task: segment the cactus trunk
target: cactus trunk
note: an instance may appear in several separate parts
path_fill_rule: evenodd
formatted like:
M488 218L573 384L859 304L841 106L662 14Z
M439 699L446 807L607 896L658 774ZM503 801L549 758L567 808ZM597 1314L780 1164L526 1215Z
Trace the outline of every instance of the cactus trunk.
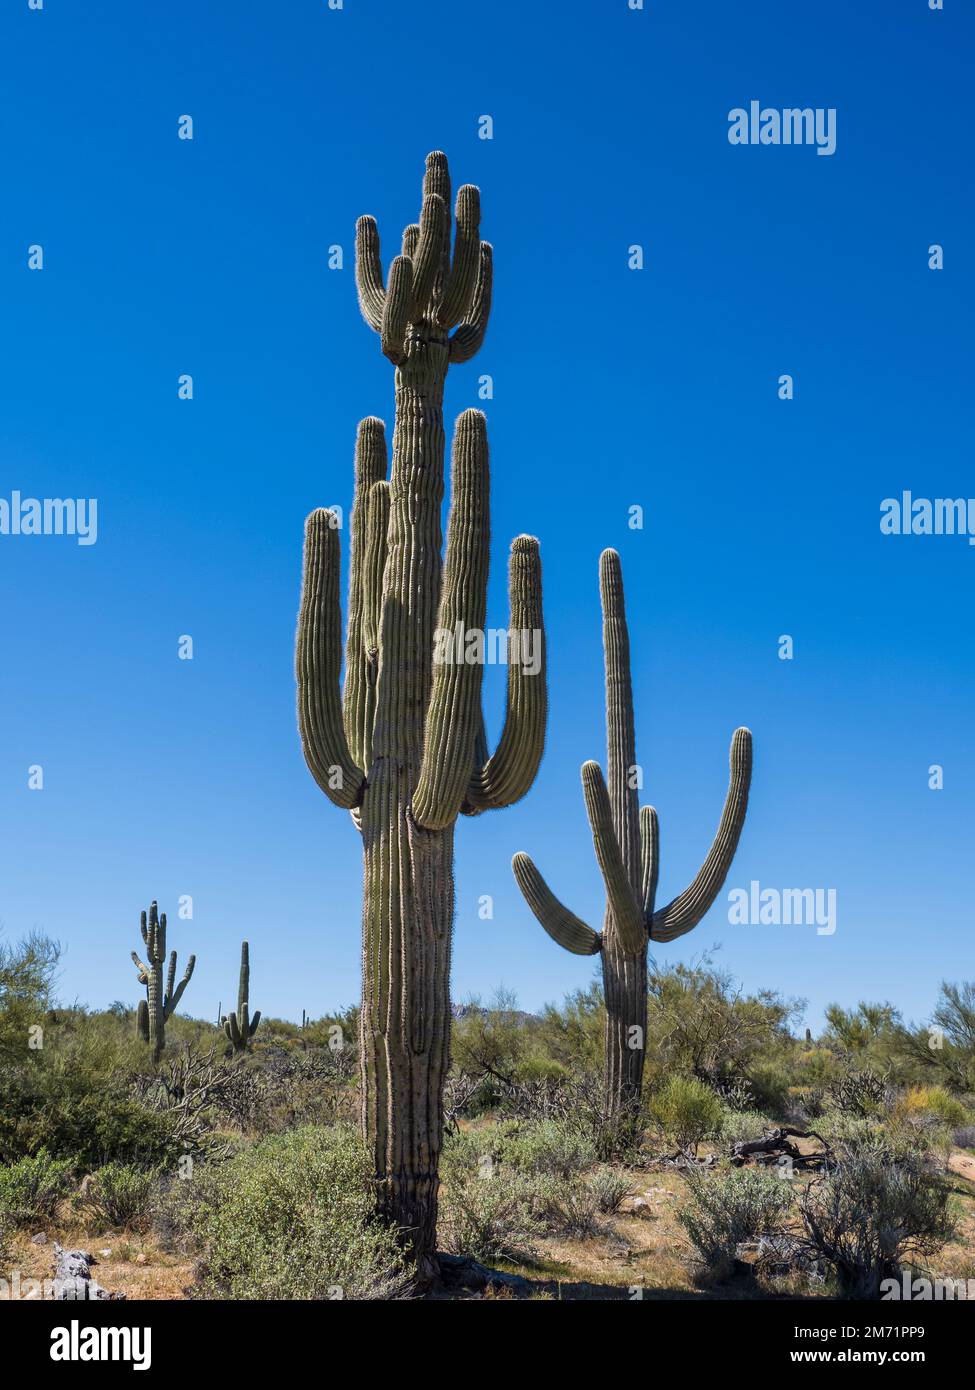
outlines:
M605 1009L604 1100L606 1116L613 1127L629 1123L639 1110L644 1066L647 1017L647 952L630 955L617 948L603 948L602 969Z
M445 337L438 342L416 332L405 343L408 356L396 371L396 403L384 587L383 660L401 675L396 683L380 681L372 743L373 763L362 813L364 876L361 1040L364 1130L372 1152L384 1215L403 1231L417 1256L421 1275L433 1274L428 1254L435 1249L438 1163L442 1137L441 1098L449 1057L449 1003L450 939L453 914L453 823L445 830L425 830L411 821L410 810L419 775L431 682L434 632L441 587L441 518L445 441L442 405L447 358Z

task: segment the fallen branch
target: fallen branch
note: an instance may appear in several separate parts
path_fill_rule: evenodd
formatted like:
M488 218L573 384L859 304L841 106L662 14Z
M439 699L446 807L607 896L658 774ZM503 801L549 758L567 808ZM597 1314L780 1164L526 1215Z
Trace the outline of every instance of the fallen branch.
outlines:
M750 1157L766 1161L786 1156L795 1164L802 1166L818 1165L830 1154L830 1146L816 1131L807 1131L788 1126L782 1126L769 1131L762 1139L736 1142L732 1149L731 1162L736 1166L742 1166ZM823 1146L822 1151L804 1155L797 1146L789 1141L793 1138L814 1139Z

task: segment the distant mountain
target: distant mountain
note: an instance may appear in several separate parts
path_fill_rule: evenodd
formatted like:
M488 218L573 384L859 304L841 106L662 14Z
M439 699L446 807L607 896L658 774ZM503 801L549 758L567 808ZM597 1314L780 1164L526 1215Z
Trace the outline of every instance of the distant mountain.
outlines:
M452 1018L461 1019L476 1014L486 1016L497 1011L476 1005L455 1003L451 1005ZM524 1026L531 1022L539 1021L539 1016L522 1010L504 1011L520 1025Z

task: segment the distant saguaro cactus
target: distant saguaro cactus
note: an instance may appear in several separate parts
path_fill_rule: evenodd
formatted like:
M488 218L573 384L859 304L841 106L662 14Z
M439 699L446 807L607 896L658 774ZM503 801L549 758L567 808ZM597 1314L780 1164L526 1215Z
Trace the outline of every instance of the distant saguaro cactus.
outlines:
M349 811L362 836L364 857L363 980L360 1026L364 1133L373 1158L382 1211L403 1233L421 1281L436 1274L435 1241L443 1085L449 1058L450 1021L449 977L453 912L452 846L456 817L512 804L531 787L543 750L546 708L539 546L532 536L515 538L510 555L507 707L501 741L489 757L481 708L483 661L442 643L459 632L483 639L489 552L488 449L485 417L473 409L459 415L453 436L450 510L445 558L441 560L444 456L443 391L448 364L469 360L485 336L491 297L492 247L479 239L479 191L469 184L457 192L455 243L451 254L450 179L446 157L437 151L427 157L420 223L407 227L384 284L375 220L363 216L357 226L356 267L360 307L396 370L396 404L390 477L383 423L373 417L360 423L356 447L344 692L340 693L339 533L337 516L319 509L307 518L296 656L299 726L306 763L326 797Z
M195 955L190 956L183 978L177 987L175 981L177 954L175 950L170 953L165 991L163 987L163 967L166 956L166 914L158 914L157 903L153 900L148 913L141 913L141 932L146 949L147 963L143 963L135 950L130 954L138 972L139 982L147 988L147 1000L140 1001L137 1017L138 1031L143 1040L152 1045L154 1061L158 1061L165 1046L165 1023L175 1011L195 968Z
M561 905L527 854L517 853L512 860L513 873L531 910L552 938L570 952L583 955L601 954L606 1014L604 1101L607 1118L624 1120L638 1109L644 1065L647 1018L647 957L649 942L669 942L694 928L709 910L723 884L739 841L747 808L752 762L751 734L747 728L737 728L731 742L729 789L716 836L702 867L688 888L664 907L655 907L658 873L658 817L653 806L639 807L629 643L620 560L615 550L605 550L600 557L600 590L602 606L609 789L598 764L590 760L582 765L584 799L608 901L601 935Z
M258 1009L251 1019L249 1012L249 984L250 974L248 941L242 941L241 946L241 956L237 1010L221 1020L226 1034L233 1046L235 1052L245 1052L251 1039L257 1031L262 1015Z

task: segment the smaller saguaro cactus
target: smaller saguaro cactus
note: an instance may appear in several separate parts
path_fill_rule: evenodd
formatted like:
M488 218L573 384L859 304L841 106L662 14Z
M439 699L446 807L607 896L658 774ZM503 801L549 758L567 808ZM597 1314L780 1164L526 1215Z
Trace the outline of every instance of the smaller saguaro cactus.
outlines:
M166 914L158 914L157 902L152 901L148 913L141 912L141 931L146 950L147 963L143 962L135 951L130 954L137 970L139 982L146 987L147 998L138 1005L137 1028L142 1039L152 1046L154 1060L158 1061L165 1046L165 1023L175 1011L194 970L196 957L191 954L182 981L176 986L177 952L170 952L165 988L163 982L163 966L166 959Z
M248 941L242 941L241 946L241 958L237 1010L222 1020L225 1032L232 1044L235 1052L244 1052L257 1030L261 1017L261 1012L257 1010L251 1020L249 1012L249 982L250 974Z
M588 761L581 767L584 797L597 858L606 889L606 909L602 934L595 931L557 900L529 856L518 852L512 862L513 872L528 905L546 932L567 951L582 955L600 954L606 1010L604 1101L607 1118L633 1119L639 1110L647 1019L647 960L649 944L669 942L692 930L703 918L720 892L737 847L747 810L752 761L752 741L749 729L740 726L731 739L729 789L713 844L692 884L664 907L656 907L659 860L659 830L656 809L639 805L629 642L620 559L613 549L600 556L600 592L602 601L607 741L607 779L596 761Z

